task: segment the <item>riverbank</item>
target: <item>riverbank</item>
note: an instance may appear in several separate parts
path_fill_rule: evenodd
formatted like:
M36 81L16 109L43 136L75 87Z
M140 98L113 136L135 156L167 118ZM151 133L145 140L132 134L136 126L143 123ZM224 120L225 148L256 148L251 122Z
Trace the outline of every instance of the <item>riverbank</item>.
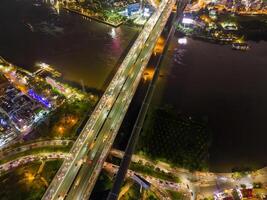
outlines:
M57 12L49 3L41 2L36 6L33 0L27 0L17 1L13 0L7 1L5 0L0 2L0 17L6 21L0 24L0 28L6 31L0 33L0 55L17 65L21 66L27 70L32 72L36 71L35 63L40 62L44 62L55 67L56 70L62 73L63 79L78 86L101 91L105 90L106 84L114 74L121 59L128 50L130 43L135 39L141 27L135 27L124 24L116 28L75 14L62 9ZM29 23L32 28L29 28Z
M63 6L63 8L69 11L85 17L88 17L89 18L97 21L111 26L116 28L123 24L125 22L120 22L116 23L103 20L99 18L89 14L76 10Z

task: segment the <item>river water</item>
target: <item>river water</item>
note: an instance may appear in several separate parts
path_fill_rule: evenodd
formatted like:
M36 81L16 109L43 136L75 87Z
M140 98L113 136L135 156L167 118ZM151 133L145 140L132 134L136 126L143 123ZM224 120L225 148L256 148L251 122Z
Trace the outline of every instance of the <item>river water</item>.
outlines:
M135 38L139 29L125 25L115 28L80 16L61 9L59 13L50 5L46 1L38 0L0 0L0 55L13 63L31 71L38 69L34 66L36 62L44 62L53 66L62 73L64 79L75 82L79 84L83 84L88 87L103 90L114 74L117 65L120 59L127 50L128 46Z
M176 110L188 114L207 117L214 136L210 154L210 169L216 171L228 171L237 166L250 167L259 167L267 165L267 144L267 92L266 88L267 82L267 61L266 57L267 47L267 42L263 41L257 42L250 42L251 50L246 52L234 51L228 46L223 46L206 42L188 39L188 44L183 46L177 43L177 35L172 40L164 60L160 78L159 77L157 96L153 103L173 105ZM40 0L0 0L0 55L13 63L34 72L37 68L33 66L37 62L44 62L53 66L63 74L64 79L81 84L81 82L88 87L103 90L115 72L117 64L138 32L138 28L133 28L125 25L115 28L102 24L62 10L58 13L48 4L44 3Z
M189 115L200 116L204 116L208 118L208 123L213 133L213 140L210 152L210 169L213 171L230 171L235 167L261 167L267 165L267 147L266 143L267 139L267 92L266 88L267 84L267 41L253 42L249 42L251 50L244 52L231 50L231 46L224 46L196 40L188 39L187 45L179 45L177 41L177 34L171 41L168 52L162 64L161 76L158 83L158 94L153 103L162 105L167 104L172 105L178 111Z

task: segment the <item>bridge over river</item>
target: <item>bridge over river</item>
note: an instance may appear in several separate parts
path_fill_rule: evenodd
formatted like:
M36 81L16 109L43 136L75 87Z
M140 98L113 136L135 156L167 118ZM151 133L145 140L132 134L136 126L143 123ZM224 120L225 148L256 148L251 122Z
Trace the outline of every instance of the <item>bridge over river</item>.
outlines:
M70 151L71 157L65 160L44 195L42 199L47 200L65 199L69 200L78 199L89 199L92 190L116 136L119 128L126 113L140 81L145 68L150 58L157 40L161 33L170 15L175 4L175 0L162 0L158 8L149 19L125 58L116 73L85 126Z

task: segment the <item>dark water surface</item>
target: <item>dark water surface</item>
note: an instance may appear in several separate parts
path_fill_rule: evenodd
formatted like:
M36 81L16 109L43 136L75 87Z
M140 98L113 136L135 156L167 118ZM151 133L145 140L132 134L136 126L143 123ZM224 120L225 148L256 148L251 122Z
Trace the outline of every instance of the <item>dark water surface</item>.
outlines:
M232 50L230 46L224 46L191 39L188 39L188 44L183 46L178 44L177 36L173 38L163 64L162 76L159 81L158 86L158 92L161 92L162 99L156 98L154 101L161 104L169 104L174 106L176 110L191 115L207 117L214 136L214 140L210 152L210 169L216 171L229 171L234 167L261 167L267 165L267 56L267 42L263 41L257 43L250 42L251 50L244 52Z
M135 37L138 31L137 28L133 28L123 25L118 28L113 28L110 26L87 19L80 16L61 9L58 14L54 8L45 1L39 0L0 0L0 55L16 65L22 66L31 71L36 71L35 62L44 62L53 66L62 73L65 79L79 83L83 82L86 86L99 89L103 89L114 73L117 64L120 58L127 49L129 44Z

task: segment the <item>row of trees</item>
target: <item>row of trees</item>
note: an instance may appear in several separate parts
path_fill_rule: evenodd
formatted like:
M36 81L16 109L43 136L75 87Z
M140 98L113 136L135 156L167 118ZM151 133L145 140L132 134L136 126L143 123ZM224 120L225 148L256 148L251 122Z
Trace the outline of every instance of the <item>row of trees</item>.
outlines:
M201 170L206 169L207 165L206 161L209 154L208 152L211 141L211 133L207 127L207 124L203 120L197 121L190 117L183 115L175 113L169 109L163 109L159 108L150 113L146 122L144 130L141 135L138 150L139 148L139 153L146 155L156 160L158 159L166 161L176 165L188 168L192 170Z

